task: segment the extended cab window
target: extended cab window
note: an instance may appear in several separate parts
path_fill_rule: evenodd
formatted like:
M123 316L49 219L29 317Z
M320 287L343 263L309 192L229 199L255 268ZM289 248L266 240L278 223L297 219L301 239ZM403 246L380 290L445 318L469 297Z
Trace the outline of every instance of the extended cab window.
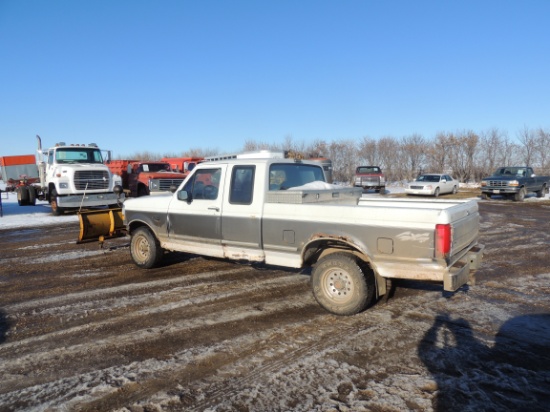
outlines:
M230 193L229 202L233 204L251 204L253 199L253 191L255 171L255 166L235 166L232 172Z
M218 189L220 181L221 170L216 168L217 169L206 169L198 170L191 179L186 184L184 188L191 196L191 200L198 199L204 199L215 200L218 196Z
M285 163L283 164L273 164L270 166L269 181L269 190L286 190L290 188L304 185L316 181L325 181L323 169L319 166L310 165L298 163L295 164Z

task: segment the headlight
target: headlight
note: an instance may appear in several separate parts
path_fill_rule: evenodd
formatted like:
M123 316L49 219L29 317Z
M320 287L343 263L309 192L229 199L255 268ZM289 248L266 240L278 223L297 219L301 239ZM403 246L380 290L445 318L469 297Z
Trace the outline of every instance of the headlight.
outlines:
M487 186L487 182L486 181L482 181L481 183L481 187L483 187Z
M61 189L68 189L68 183L59 183L60 190Z
M509 181L508 184L510 186L519 186L519 182L516 180L511 180L513 181Z

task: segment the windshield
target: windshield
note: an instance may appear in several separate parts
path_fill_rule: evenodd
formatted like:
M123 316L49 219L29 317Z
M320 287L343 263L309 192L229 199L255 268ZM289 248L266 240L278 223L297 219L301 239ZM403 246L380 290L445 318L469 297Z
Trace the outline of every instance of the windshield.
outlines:
M439 182L440 180L440 176L438 175L421 175L415 180L422 182Z
M358 167L356 171L357 174L376 174L381 173L379 167L371 166L369 167Z
M55 154L55 158L56 162L60 164L79 163L103 163L102 155L100 150L96 148L78 147L72 148L60 148L56 150Z
M496 176L517 176L521 177L526 176L526 168L524 167L503 167L498 169L497 169L494 174Z
M142 171L147 172L160 172L162 171L169 172L171 171L170 166L168 163L145 163L140 166Z

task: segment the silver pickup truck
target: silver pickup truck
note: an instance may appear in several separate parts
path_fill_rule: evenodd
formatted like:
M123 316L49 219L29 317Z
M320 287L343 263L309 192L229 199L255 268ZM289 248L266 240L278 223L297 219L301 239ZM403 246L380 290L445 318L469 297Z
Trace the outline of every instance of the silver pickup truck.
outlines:
M334 314L349 315L358 313L387 292L387 280L396 278L441 282L445 291L454 291L466 283L480 265L484 247L478 243L479 215L476 201L436 201L361 197L362 189L334 186L324 182L323 170L318 163L283 159L235 159L200 163L173 194L127 200L123 206L124 225L131 238L130 249L133 260L140 268L151 268L158 264L165 250L185 252L214 257L250 261L292 268L312 268L312 283L314 296L321 306Z

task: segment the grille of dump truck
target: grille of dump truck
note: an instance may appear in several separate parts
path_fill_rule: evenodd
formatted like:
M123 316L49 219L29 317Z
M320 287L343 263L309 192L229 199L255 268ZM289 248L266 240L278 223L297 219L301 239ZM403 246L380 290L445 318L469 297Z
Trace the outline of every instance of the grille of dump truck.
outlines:
M75 171L75 177L74 182L76 190L92 190L109 189L109 173L106 171L87 171Z

